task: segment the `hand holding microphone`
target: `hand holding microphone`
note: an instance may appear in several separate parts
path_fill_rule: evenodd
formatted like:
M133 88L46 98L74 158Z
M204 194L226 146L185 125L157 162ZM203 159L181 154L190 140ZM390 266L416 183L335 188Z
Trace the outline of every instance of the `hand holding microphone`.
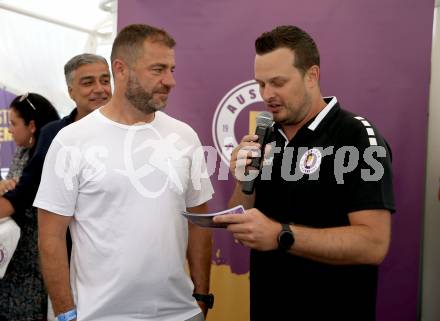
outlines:
M240 144L233 152L231 156L230 168L237 180L242 181L242 192L246 194L252 194L254 189L254 184L261 168L265 147L272 133L273 117L272 113L268 112L263 112L257 117L255 135L248 135L243 138ZM251 172L249 172L249 168L251 168L259 172L251 176ZM259 155L254 157L255 149L259 147ZM237 175L242 173L245 175Z

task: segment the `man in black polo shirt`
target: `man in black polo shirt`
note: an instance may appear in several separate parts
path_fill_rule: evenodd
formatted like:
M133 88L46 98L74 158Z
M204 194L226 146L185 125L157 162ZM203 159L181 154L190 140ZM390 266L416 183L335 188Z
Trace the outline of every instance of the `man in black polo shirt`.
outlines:
M250 274L251 296L251 320L351 320L375 320L375 312L378 272L378 266L383 260L388 250L390 239L391 213L394 209L391 173L391 152L385 140L367 120L341 109L336 97L322 98L319 85L320 67L318 48L312 38L302 30L293 26L282 26L261 35L256 41L255 78L260 86L260 93L275 121L270 153L256 182L255 192L251 195L242 193L242 183L238 179L229 205L243 204L248 210L243 214L224 215L216 218L216 222L229 223L228 229L238 241L251 249ZM240 177L260 146L256 143L257 135L247 135L231 155L231 171L235 177Z

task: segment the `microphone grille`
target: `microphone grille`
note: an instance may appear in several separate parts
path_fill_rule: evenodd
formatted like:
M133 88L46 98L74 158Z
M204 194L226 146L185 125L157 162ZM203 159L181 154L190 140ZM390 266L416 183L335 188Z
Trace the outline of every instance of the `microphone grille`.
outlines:
M273 122L273 114L269 112L260 112L256 119L256 125L259 126L269 127L272 126Z

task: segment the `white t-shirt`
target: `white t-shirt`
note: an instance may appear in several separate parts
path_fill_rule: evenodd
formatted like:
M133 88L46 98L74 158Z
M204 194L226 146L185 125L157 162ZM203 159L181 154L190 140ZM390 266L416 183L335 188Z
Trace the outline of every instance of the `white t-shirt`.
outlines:
M73 243L71 263L71 285L78 312L78 321L108 321L151 320L183 321L201 312L192 296L193 284L184 269L188 236L187 220L180 213L187 208L199 205L212 198L213 190L208 175L200 175L200 169L206 169L204 160L194 158L201 151L200 141L191 127L161 112L156 112L154 120L147 124L129 126L113 122L97 110L82 119L62 129L52 143L45 160L41 183L33 206L64 216L74 216L70 226Z

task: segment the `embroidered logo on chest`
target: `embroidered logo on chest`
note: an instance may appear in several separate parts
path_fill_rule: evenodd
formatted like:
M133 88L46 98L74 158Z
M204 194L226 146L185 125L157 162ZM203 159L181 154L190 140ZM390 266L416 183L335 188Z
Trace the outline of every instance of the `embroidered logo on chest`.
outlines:
M314 148L307 150L302 156L300 160L300 171L304 174L312 174L318 170L321 163L322 158L322 154L321 153L318 149Z

